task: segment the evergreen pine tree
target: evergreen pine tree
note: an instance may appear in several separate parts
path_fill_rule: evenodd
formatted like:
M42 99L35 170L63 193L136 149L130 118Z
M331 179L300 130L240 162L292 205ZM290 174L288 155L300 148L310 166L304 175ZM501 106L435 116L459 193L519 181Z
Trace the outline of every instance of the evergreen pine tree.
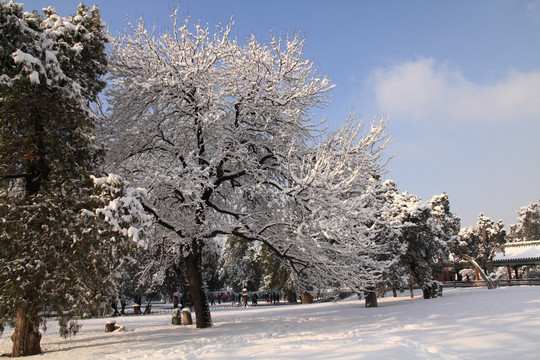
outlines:
M104 206L114 193L97 191L90 173L97 165L98 149L92 142L92 132L96 119L90 107L105 84L99 78L106 73L105 34L98 9L79 5L77 14L70 17L60 17L52 8L44 9L44 19L36 12L24 13L22 4L1 2L0 6L0 134L0 301L1 324L14 326L12 356L32 355L40 352L40 314L51 312L60 314L61 334L65 336L77 331L78 327L68 318L96 312L96 305L110 295L113 283L111 272L116 256L123 251L123 236L107 226L93 211Z
M399 263L392 267L394 273L390 277L395 284L405 281L408 283L412 295L412 289L415 284L423 289L425 298L430 298L435 286L434 276L443 269L449 255L449 250L447 239L451 231L445 232L440 224L444 212L438 211L439 201L434 198L431 203L425 203L415 195L406 193L400 194L394 194L390 199L400 223L401 231L400 239L403 246L403 250L399 258Z

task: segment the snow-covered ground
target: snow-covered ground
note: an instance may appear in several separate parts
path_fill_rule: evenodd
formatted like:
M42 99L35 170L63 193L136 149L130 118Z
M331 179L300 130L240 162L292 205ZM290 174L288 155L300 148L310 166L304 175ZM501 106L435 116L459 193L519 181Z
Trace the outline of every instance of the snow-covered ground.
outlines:
M80 333L75 338L63 339L58 336L57 324L50 321L42 340L44 354L34 357L41 359L253 359L513 359L538 359L540 355L540 286L532 287L508 287L489 290L483 288L445 289L443 298L428 300L421 299L420 294L413 299L409 299L404 292L400 297L379 299L379 307L366 309L363 302L352 298L341 302L304 305L263 306L256 308L238 308L214 309L213 314L214 327L207 329L197 329L193 326L172 326L170 314L129 316L116 318L117 323L126 327L126 332L104 333L104 326L109 319L84 320ZM11 348L10 332L7 328L0 340L0 353L9 353Z

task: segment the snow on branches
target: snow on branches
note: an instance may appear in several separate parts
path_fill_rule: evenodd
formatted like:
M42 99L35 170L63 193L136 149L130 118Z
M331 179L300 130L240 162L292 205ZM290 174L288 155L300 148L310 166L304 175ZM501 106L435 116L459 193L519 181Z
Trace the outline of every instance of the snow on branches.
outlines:
M147 31L142 22L131 28L131 33L116 40L111 49L109 101L113 110L109 119L111 171L148 190L142 204L152 209L158 227L167 232L168 248L179 248L186 259L200 254L200 248L219 235L233 235L245 241L261 242L289 264L302 290L309 285L344 284L359 291L379 278L390 258L378 255L386 249L381 235L384 221L381 175L386 171L383 153L389 142L385 131L386 121L375 122L368 127L351 116L343 128L325 137L321 126L314 125L313 109L324 106L333 86L327 78L319 75L310 61L303 59L303 39L297 35L284 39L273 37L268 44L262 44L253 36L244 42L231 37L232 24L212 31L207 27L189 25L188 21L178 27L174 16L174 31L158 36Z
M23 4L12 3L2 4L2 13L0 17L5 17L6 21L0 24L0 32L13 39L3 47L10 55L11 59L2 59L4 66L0 80L0 84L11 86L23 79L28 79L31 84L44 85L61 90L66 96L75 101L82 109L86 109L89 116L93 114L88 107L88 100L95 101L99 92L105 84L100 80L100 76L106 72L107 62L104 47L107 37L103 31L104 25L100 18L100 13L97 7L88 8L82 4L78 5L78 14L68 17L59 16L53 7L44 8L45 18L41 18L37 12L23 12ZM87 62L82 71L80 66L72 66L77 62L82 63Z
M364 123L350 116L344 127L327 136L327 139L311 150L291 148L288 169L291 181L287 192L295 202L294 210L290 216L295 219L297 225L295 230L296 242L301 241L304 245L295 249L300 252L296 257L300 259L309 259L308 263L303 264L305 273L313 273L324 274L331 282L338 282L359 291L375 283L391 260L390 256L380 256L387 251L387 244L379 238L383 223L387 220L381 216L385 206L384 200L380 195L383 185L380 180L386 170L382 152L390 144L385 129L386 123L384 119L377 123L372 123L367 130ZM319 274L318 283L322 280Z
M152 225L153 217L145 211L141 201L142 197L146 196L146 192L144 189L131 187L129 183L123 181L118 175L110 174L108 176L98 178L92 176L94 184L101 192L100 197L104 199L110 199L104 206L95 210L95 214L85 209L85 213L102 215L106 221L113 226L115 230L130 238L134 241L145 247L147 244L144 237L141 236L145 229L147 229Z

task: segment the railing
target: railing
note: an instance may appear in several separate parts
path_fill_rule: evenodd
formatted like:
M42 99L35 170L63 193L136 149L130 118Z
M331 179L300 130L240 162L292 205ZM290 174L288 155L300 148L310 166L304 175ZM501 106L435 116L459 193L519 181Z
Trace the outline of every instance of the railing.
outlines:
M540 279L536 278L534 279L530 278L532 279L523 279L503 280L498 280L497 283L500 286L509 286L530 285L540 285Z
M531 286L536 285L540 285L540 279L536 278L534 279L514 279L510 280L502 279L497 280L496 282L498 286L522 286L527 285ZM482 280L474 281L446 281L442 282L443 286L446 287L480 287L486 286L486 282Z

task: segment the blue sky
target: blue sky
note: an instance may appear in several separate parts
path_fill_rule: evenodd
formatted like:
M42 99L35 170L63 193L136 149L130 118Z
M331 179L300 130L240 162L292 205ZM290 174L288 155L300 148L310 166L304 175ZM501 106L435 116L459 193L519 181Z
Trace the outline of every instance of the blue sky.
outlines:
M337 85L330 105L321 111L321 116L328 116L330 127L339 127L351 110L366 120L383 116L389 116L389 129L394 142L388 154L394 154L388 178L395 180L400 191L408 191L428 200L434 195L445 191L450 197L452 211L461 217L463 226L475 226L478 215L482 213L494 220L502 219L506 225L516 223L518 209L540 199L540 0L404 1L274 0L270 1L240 0L184 0L179 2L181 15L190 15L192 23L226 24L233 15L236 35L242 40L254 33L261 42L267 42L271 29L276 36L299 31L306 39L304 56L314 62L321 73L326 75ZM85 1L89 5L98 4L112 34L123 31L127 19L144 18L148 26L155 25L158 32L169 27L170 9L176 6L172 1L112 0ZM18 0L25 3L25 10L39 9L51 5L62 15L74 14L78 1L60 0Z

